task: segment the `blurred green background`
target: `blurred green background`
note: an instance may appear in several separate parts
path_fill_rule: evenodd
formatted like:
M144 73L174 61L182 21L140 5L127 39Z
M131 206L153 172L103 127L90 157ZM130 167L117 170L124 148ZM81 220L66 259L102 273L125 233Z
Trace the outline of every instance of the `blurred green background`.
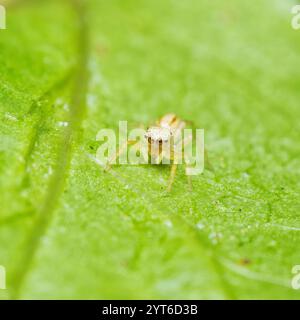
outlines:
M291 9L297 2L284 0L261 0L251 1L229 0L162 0L10 1L0 1L7 8L7 30L0 30L0 204L0 265L6 266L7 290L0 290L0 298L25 299L177 298L214 299L299 299L300 291L291 288L292 267L300 263L300 206L299 193L300 179L299 68L300 32L291 28ZM184 119L191 120L196 127L205 129L205 142L213 170L206 170L202 175L193 178L193 191L189 192L183 168L179 170L171 194L164 192L170 172L168 166L116 166L111 173L105 173L93 160L97 149L96 134L101 128L117 128L119 120L126 120L133 126L150 123L168 112L174 112Z

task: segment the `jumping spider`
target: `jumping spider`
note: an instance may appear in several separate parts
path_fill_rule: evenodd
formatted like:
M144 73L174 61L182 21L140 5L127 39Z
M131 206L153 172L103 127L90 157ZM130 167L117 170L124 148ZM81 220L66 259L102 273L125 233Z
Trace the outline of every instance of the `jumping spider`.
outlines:
M171 191L172 185L174 181L178 164L175 160L177 156L182 156L184 147L192 142L192 134L186 137L182 138L182 133L187 124L187 122L180 119L174 114L170 113L163 116L163 117L156 121L155 125L148 127L144 137L148 146L148 155L155 161L150 163L161 164L166 157L171 165L171 172L167 188L167 192ZM106 167L106 170L109 170L111 166L120 156L126 149L126 145L136 145L133 147L137 147L139 143L135 140L127 140L126 144L120 147L116 154L111 158ZM167 152L164 152L163 145L168 142L170 147ZM189 186L191 189L191 177L187 174ZM185 163L186 168L189 166Z

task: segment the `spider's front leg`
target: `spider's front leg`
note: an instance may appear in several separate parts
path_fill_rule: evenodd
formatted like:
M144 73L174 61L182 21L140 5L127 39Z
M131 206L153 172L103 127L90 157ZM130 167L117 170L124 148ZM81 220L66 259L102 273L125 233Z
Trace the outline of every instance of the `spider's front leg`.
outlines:
M171 156L171 160L173 160L172 167L171 165L171 170L167 191L170 192L175 179L176 172L178 164L178 163L182 163L182 161L184 146L188 145L192 140L192 135L190 135L187 137L182 141L181 142L180 138L175 139L175 143L173 149L172 147ZM189 187L191 190L191 176L187 175Z
M168 185L167 190L167 192L170 192L172 187L173 181L174 183L177 168L177 164L173 163L171 167L171 171Z
M109 160L104 170L105 171L109 171L111 168L112 164L116 164L115 163L120 156L125 152L127 151L127 147L128 145L132 145L136 143L136 141L134 140L127 140L117 151Z

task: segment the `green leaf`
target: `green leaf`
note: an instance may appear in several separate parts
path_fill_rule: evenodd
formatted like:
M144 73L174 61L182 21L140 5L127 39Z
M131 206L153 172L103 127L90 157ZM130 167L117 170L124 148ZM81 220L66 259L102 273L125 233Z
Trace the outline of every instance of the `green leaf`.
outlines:
M35 299L146 298L246 299L282 298L299 299L299 292L291 287L292 267L299 264L300 219L299 106L299 32L292 29L290 23L292 2L264 0L257 4L235 0L225 1L126 0L98 1L32 1L3 1L7 6L7 30L0 30L0 176L1 186L0 243L0 264L7 269L7 290L0 290L1 298ZM205 129L205 142L212 170L206 169L202 175L193 177L193 190L189 191L183 168L179 169L171 194L165 193L170 166L116 166L106 174L95 160L97 146L96 135L101 128L117 128L119 120L127 120L132 127L139 123L147 125L168 112L175 112L179 117L192 121L195 127Z

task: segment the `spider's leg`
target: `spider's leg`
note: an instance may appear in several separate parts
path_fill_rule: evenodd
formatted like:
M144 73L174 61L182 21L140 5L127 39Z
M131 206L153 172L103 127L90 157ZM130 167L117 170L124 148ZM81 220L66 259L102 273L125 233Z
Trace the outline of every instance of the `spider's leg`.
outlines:
M138 150L140 153L140 155L143 159L143 161L138 164L147 164L148 162L148 145L145 146L140 140L139 142L135 143L134 144L131 148L130 152L134 152L135 152L135 155ZM130 153L129 152L129 157L130 155Z
M118 150L111 158L108 162L104 170L105 171L109 171L113 163L115 163L118 158L127 150L127 145L130 145L135 143L135 141L131 140L127 140Z
M186 137L183 141L183 147L187 145L191 142L192 142L193 136L191 133L190 135Z
M163 152L160 152L156 158L155 160L155 164L157 164L157 165L162 163L163 157L164 157Z
M168 185L167 190L169 192L171 191L172 185L174 181L176 173L177 166L178 165L173 163L171 169L171 171Z
M185 150L188 145L190 145L191 142L192 144L193 135L191 134L189 135L183 139L182 144L184 159L185 160L186 160L185 157L186 150Z

